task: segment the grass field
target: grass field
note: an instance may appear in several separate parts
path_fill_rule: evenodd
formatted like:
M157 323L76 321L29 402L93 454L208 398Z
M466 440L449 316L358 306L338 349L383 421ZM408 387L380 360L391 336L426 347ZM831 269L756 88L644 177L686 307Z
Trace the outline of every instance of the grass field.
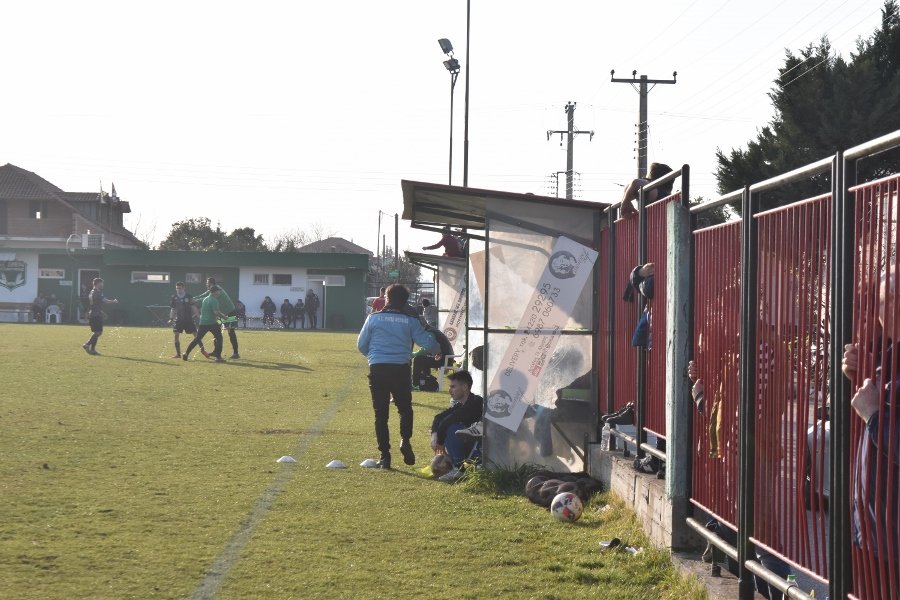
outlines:
M240 331L242 359L214 365L198 354L186 363L174 360L171 333L165 329L108 327L98 346L101 356L88 356L79 346L90 336L86 327L0 324L3 388L0 407L0 598L559 598L704 598L701 586L674 573L665 552L648 549L637 555L600 550L598 542L616 536L635 546L648 546L632 514L605 493L593 499L576 525L561 524L520 495L485 492L473 482L449 485L422 477L416 470L427 463L430 422L448 401L443 393L414 393L416 468L401 465L392 472L358 468L363 458L377 457L364 358L356 351L353 333ZM343 460L349 469L325 469L331 459ZM282 454L296 457L295 466L275 463ZM393 441L398 444L396 411L390 416Z

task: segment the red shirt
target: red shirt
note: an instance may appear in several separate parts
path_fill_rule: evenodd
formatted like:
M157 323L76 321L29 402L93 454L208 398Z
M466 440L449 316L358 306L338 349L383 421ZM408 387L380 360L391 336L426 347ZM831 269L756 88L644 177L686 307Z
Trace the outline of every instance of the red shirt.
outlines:
M380 312L384 308L386 304L386 300L384 296L380 296L374 300L372 304L372 312Z

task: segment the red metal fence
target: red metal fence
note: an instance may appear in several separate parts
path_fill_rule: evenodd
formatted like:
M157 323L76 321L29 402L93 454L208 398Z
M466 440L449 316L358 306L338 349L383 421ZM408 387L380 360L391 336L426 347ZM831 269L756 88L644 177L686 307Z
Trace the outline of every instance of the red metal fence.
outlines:
M894 176L850 189L856 199L854 282L853 289L844 293L853 293L853 355L858 359L858 368L845 369L851 380L852 403L850 452L852 481L850 492L853 581L853 596L859 598L900 598L900 533L900 506L898 460L900 449L900 411L898 393L898 354L895 350L900 342L900 307L897 280L899 271L897 252L900 241L898 230L898 192L900 176Z
M615 290L614 299L615 339L614 343L615 361L615 370L613 374L613 405L615 410L622 408L629 402L634 402L636 398L636 382L637 362L636 351L631 345L631 339L638 320L637 302L627 302L623 300L631 272L638 261L638 214L632 214L615 222L615 261L614 278Z
M828 393L828 358L830 350L831 230L832 200L829 194L756 215L758 230L757 275L755 287L759 309L756 315L756 414L754 454L754 529L751 541L822 582L828 582L828 521L826 509L829 466L825 410Z
M608 401L609 397L607 385L609 373L609 351L608 344L610 331L608 318L609 302L608 286L609 280L609 261L604 259L608 256L609 249L610 231L608 227L601 230L599 236L599 254L601 258L598 262L599 318L597 346L595 351L599 386L598 392L599 414L604 414L608 412Z
M645 431L664 439L666 435L666 328L667 324L666 317L668 306L666 291L667 283L666 279L668 246L667 235L667 207L670 202L681 203L681 193L676 193L654 203L646 208L647 231L647 262L654 264L654 289L653 298L646 303L650 313L650 327L652 346L646 353L647 367L646 408L644 422Z
M704 392L693 413L693 441L691 445L692 502L724 523L737 527L736 506L738 487L738 462L737 441L739 437L737 413L739 390L738 374L741 273L741 223L729 223L694 232L695 262L694 293L694 360Z

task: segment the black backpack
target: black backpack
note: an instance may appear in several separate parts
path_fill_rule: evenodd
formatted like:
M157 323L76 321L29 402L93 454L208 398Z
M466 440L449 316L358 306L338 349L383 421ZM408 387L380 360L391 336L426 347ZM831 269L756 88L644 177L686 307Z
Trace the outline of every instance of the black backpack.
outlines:
M434 376L429 374L421 381L419 387L421 391L435 392L439 390L439 382Z

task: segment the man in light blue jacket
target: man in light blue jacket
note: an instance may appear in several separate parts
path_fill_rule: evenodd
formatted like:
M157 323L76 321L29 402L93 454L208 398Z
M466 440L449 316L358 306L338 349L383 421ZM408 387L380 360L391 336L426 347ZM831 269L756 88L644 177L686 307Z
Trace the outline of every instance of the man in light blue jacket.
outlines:
M434 338L426 332L414 309L408 306L409 291L403 285L393 284L387 288L387 304L382 311L369 315L358 337L358 350L367 357L369 368L369 382L375 416L375 433L381 457L377 466L384 469L391 469L390 438L388 423L390 400L392 396L400 416L401 450L406 465L415 464L415 458L410 442L413 431L413 418L410 362L413 342L436 353L441 350Z

